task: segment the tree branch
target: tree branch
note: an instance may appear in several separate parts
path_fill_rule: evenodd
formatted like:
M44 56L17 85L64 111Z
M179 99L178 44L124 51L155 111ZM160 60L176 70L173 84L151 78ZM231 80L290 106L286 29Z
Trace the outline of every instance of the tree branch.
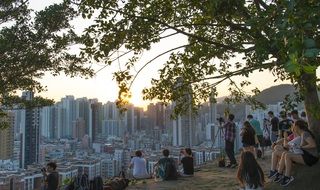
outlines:
M140 72L149 64L158 58L168 53L176 50L179 49L189 46L193 44L195 43L192 43L192 44L188 44L176 47L166 51L158 55L152 59L150 60L141 67L135 75L133 79L130 83L129 88L130 89L133 83L137 77Z

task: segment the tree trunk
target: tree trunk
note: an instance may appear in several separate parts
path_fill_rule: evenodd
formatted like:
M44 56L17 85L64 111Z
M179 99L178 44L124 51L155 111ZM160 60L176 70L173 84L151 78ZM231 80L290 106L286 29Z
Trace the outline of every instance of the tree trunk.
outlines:
M310 74L304 73L299 81L300 90L299 88L300 93L304 96L304 101L308 122L309 129L313 132L317 139L318 149L320 148L319 146L320 132L320 102L317 90L316 79L316 73Z

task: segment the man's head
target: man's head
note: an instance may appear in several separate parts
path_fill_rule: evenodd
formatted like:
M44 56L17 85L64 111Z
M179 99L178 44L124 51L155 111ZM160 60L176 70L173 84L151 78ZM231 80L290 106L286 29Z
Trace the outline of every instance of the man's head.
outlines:
M292 118L297 120L298 119L299 119L298 111L296 110L292 110L291 113Z
M192 154L192 150L190 148L186 148L185 150L186 154L188 154L190 157Z
M286 119L287 117L287 115L285 111L281 111L280 113L280 117L283 119Z
M247 117L248 120L252 120L253 118L253 117L250 113Z
M142 156L142 152L139 150L138 149L135 153L135 154L137 157L141 157Z
M271 111L269 111L268 114L270 118L273 118L274 117L274 113Z
M168 157L169 155L169 150L168 149L164 149L162 152L164 157Z
M229 114L228 119L231 121L233 121L235 117L233 114Z
M47 165L47 171L50 172L55 171L57 167L57 164L53 162L49 162Z

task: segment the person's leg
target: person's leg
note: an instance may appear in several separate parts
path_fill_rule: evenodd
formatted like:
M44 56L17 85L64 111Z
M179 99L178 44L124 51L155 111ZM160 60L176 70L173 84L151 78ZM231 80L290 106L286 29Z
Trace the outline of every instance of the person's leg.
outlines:
M289 153L285 155L285 164L286 168L285 170L285 174L282 180L281 184L282 186L286 186L290 184L294 179L294 178L295 177L291 176L292 164L293 162L305 165L305 163L303 159L302 155L300 155L292 153Z
M230 151L231 155L230 153L230 158L231 164L232 164L236 165L237 163L236 158L235 160L234 149L234 142L230 142L230 148L231 150Z
M281 154L281 158L278 164L278 171L273 181L276 182L280 182L283 178L283 171L285 167L285 156L287 153L288 152L284 152Z
M277 137L275 132L272 132L271 135L271 142L273 143L277 141Z
M278 173L284 174L283 173L283 171L286 166L285 163L285 157L287 153L288 152L283 152L281 156L281 158L278 164Z
M282 152L277 150L276 149L273 153L272 151L271 166L270 171L268 177L268 178L272 178L276 176L278 172L277 170L277 166L280 155L281 157Z
M284 151L282 150L276 150L272 153L271 164L271 170L276 170L278 163L279 160L281 156Z
M229 165L231 165L231 159L230 146L230 142L226 140L225 143L225 151L227 156L228 156L230 163Z
M292 166L292 162L293 162L305 165L305 163L303 159L302 155L295 154L293 153L289 153L285 155L285 167L286 165L285 172L285 176L290 176L291 174Z

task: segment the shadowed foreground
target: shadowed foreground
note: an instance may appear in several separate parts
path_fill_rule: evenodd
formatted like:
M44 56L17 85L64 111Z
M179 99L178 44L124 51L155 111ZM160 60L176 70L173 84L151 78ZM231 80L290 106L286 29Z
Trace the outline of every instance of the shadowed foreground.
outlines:
M200 171L196 172L194 177L184 178L180 178L176 181L166 181L156 182L150 179L151 180L138 181L136 185L129 186L128 190L147 190L151 189L160 190L195 190L202 189L206 190L210 189L229 190L234 190L239 189L239 185L236 178L237 169L221 168L217 167L217 162L210 162L200 168ZM287 187L283 188L278 184L270 181L267 177L270 167L271 152L268 152L268 154L264 160L259 159L258 161L265 173L266 177L266 189L275 190L287 189L294 190L320 190L320 163L313 167L301 166L294 166L294 174L295 180Z

